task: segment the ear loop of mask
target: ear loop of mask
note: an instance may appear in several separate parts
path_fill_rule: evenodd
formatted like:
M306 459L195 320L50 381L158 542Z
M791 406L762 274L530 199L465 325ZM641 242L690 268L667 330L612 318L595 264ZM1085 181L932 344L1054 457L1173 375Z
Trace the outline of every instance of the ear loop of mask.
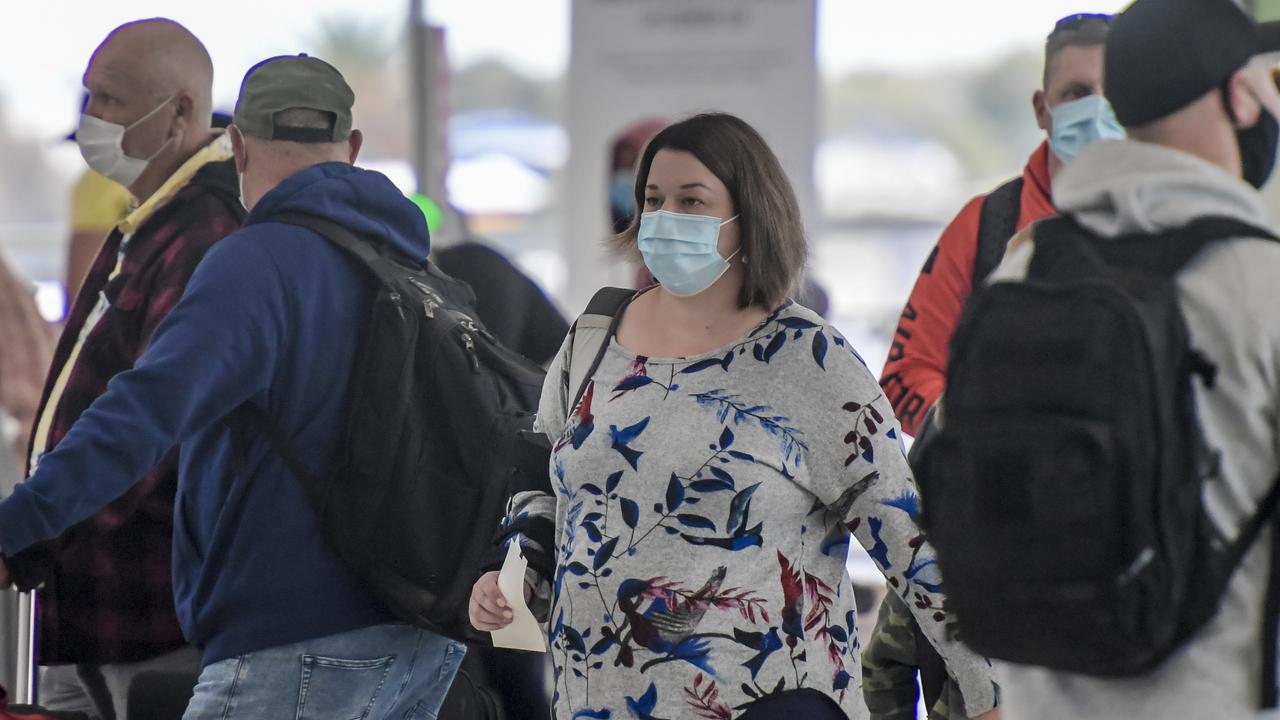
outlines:
M123 143L123 135L155 115L164 108L171 102L179 96L175 94L165 100L152 110L126 127L121 135L121 143ZM155 159L158 155L166 149L173 140L173 136L171 134L154 153L145 158L135 158L148 163Z

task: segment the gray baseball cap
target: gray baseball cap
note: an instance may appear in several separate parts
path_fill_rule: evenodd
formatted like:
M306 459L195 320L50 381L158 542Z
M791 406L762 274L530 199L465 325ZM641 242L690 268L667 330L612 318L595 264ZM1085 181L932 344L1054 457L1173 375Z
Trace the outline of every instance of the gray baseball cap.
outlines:
M320 59L301 54L294 56L280 56L269 58L253 66L245 75L234 111L234 125L246 135L262 139L312 143L344 142L351 134L354 93L338 70ZM335 118L331 128L276 127L275 116L282 111L297 108L309 109L331 114Z

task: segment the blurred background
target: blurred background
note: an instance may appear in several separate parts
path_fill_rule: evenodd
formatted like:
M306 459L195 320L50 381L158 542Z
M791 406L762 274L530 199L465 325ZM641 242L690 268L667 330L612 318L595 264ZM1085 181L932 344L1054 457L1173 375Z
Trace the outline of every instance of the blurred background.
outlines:
M969 198L1017 174L1044 137L1035 122L1030 97L1042 85L1043 41L1058 19L1074 13L1119 11L1122 0L477 0L226 0L206 3L147 0L46 0L6 4L0 45L0 254L37 286L41 314L54 324L63 318L72 185L86 169L75 145L65 138L77 123L82 95L81 76L93 50L112 28L131 20L164 15L183 23L207 45L215 65L215 110L231 112L244 71L266 56L307 52L341 69L356 93L355 122L366 138L360 164L386 173L406 194L421 191L447 209L432 242L444 246L471 235L503 253L539 284L569 318L577 315L596 286L632 282L634 269L603 252L603 241L614 229L610 187L661 123L710 108L736 112L758 127L778 153L799 194L812 247L811 274L829 296L828 315L878 375L906 297L939 232ZM856 581L871 587L883 582L869 560L856 550L849 565ZM1264 19L1280 17L1280 0L1245 2Z
M422 188L466 214L472 231L509 256L544 287L567 315L577 313L591 288L628 275L600 270L609 260L593 255L609 231L609 137L623 127L597 129L590 115L626 98L637 118L667 118L724 105L756 122L779 152L801 193L813 248L812 270L830 294L832 319L877 370L913 279L942 227L968 198L1017 173L1044 135L1035 126L1030 97L1041 81L1043 39L1058 18L1076 12L1117 12L1119 0L923 0L909 3L865 0L368 0L227 0L217 3L49 1L8 5L0 40L0 247L13 264L41 287L42 310L51 321L60 318L70 187L84 167L74 144L63 140L79 118L82 72L96 44L120 22L151 16L168 16L188 26L208 47L215 63L215 107L230 112L244 71L266 56L307 51L341 68L356 92L356 123L367 135L361 164L382 170L407 191ZM750 68L729 79L715 60L773 43L782 69L756 84ZM664 93L673 52L663 39L675 38L682 51L705 50L681 60L680 72L710 68L696 85ZM621 43L635 52L601 73L601 50ZM717 103L724 85L735 81L754 96Z

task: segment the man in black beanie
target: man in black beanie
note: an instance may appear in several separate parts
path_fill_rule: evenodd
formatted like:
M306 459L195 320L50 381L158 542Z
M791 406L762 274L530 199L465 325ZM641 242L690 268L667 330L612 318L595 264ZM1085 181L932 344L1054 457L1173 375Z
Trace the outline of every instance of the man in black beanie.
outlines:
M1255 24L1232 0L1138 0L1114 21L1105 56L1105 93L1130 139L1090 145L1054 180L1054 205L1094 236L1109 239L1138 234L1165 237L1204 217L1225 218L1257 228L1274 227L1258 191L1275 165L1280 97L1272 76L1280 35L1275 27ZM1280 242L1242 235L1208 245L1174 277L1192 345L1216 367L1215 382L1195 385L1196 412L1207 442L1218 454L1217 475L1204 483L1203 501L1210 521L1226 539L1232 539L1263 504L1280 471ZM1019 665L1003 665L999 671L1007 720L1067 718L1261 718L1276 706L1276 649L1280 602L1276 523L1273 516L1245 553L1225 589L1218 613L1157 667L1136 677L1106 678ZM1036 250L1033 230L1014 240L997 279L1022 279Z

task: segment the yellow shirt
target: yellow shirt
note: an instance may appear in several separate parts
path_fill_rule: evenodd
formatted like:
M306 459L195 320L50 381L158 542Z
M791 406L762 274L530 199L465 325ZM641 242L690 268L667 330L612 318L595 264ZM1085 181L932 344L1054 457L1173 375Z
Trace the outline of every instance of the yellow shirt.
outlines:
M73 232L98 232L104 234L116 226L130 211L131 196L125 187L91 170L86 170L76 182L71 193L71 220Z

